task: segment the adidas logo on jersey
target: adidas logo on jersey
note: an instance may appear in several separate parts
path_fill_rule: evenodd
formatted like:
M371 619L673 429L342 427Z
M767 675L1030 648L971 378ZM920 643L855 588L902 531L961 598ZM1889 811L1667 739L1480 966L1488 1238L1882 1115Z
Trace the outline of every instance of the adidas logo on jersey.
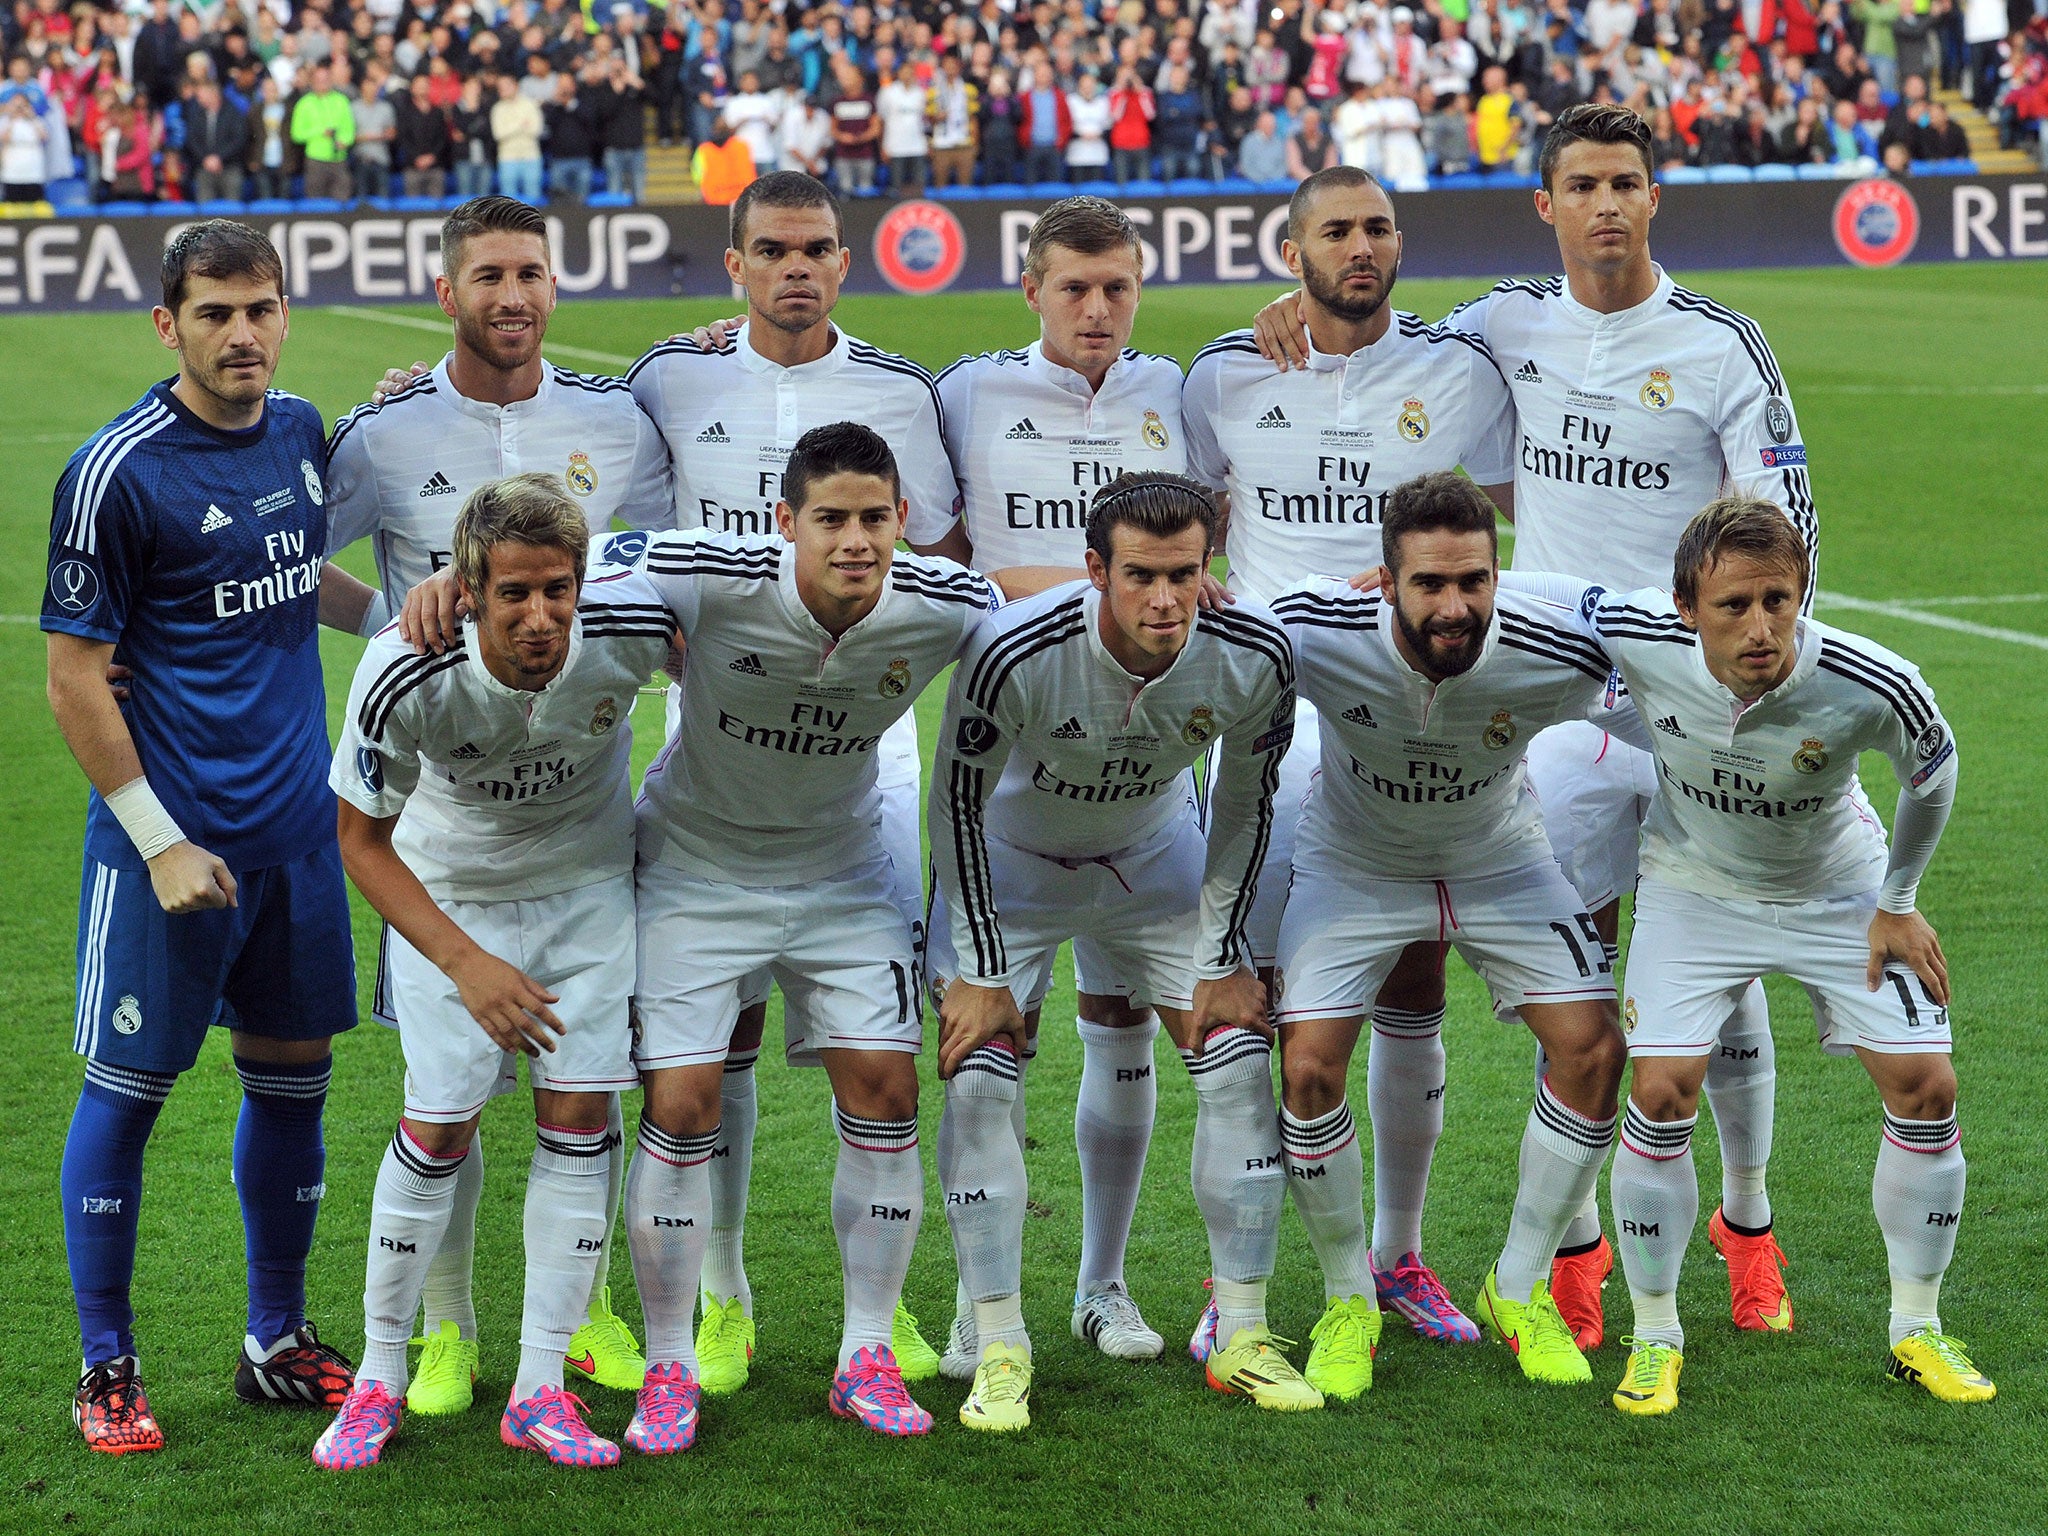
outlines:
M1053 739L1068 740L1087 740L1087 733L1077 716L1069 716L1067 720L1052 730L1049 734Z
M720 421L715 422L699 433L694 441L701 443L727 443L731 441Z
M212 533L231 525L233 519L215 504L209 503L208 509L200 525L200 533Z
M1042 440L1042 435L1027 416L1014 425L1005 435L1007 440Z
M1255 426L1260 429L1279 428L1291 428L1292 423L1286 418L1280 406L1276 405L1257 419Z
M766 677L765 668L756 654L748 653L729 663L729 669L744 674L760 677Z
M1533 359L1528 359L1515 373L1513 377L1516 381L1525 383L1540 384L1544 382L1541 373Z
M1655 728L1679 739L1688 739L1687 734L1680 726L1674 714L1655 721Z
M453 494L457 494L457 489L442 472L436 471L420 489L419 496L425 498Z
M450 752L451 759L462 761L473 761L482 759L485 755L481 749L468 741Z
M1343 712L1342 718L1351 723L1375 729L1379 728L1367 705L1362 703Z

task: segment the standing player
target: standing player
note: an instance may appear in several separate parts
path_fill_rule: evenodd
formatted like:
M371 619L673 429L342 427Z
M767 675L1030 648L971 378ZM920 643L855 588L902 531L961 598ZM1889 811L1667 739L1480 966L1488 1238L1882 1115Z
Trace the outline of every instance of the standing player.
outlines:
M1320 1260L1328 1300L1306 1371L1311 1386L1342 1399L1369 1390L1380 1322L1362 1205L1362 1160L1344 1084L1365 1011L1407 943L1452 943L1485 979L1504 1017L1517 1014L1543 1044L1549 1061L1521 1141L1519 1185L1505 1244L1474 1309L1536 1382L1579 1383L1592 1375L1546 1286L1558 1238L1585 1201L1615 1135L1616 1092L1625 1060L1611 973L1590 918L1550 852L1535 803L1524 792L1523 757L1529 736L1558 721L1606 711L1610 664L1579 635L1575 611L1516 593L1499 594L1495 505L1464 477L1441 471L1398 486L1386 504L1381 590L1363 597L1332 577L1311 578L1274 602L1297 651L1301 692L1322 715L1321 763L1304 807L1280 941L1283 1137L1294 1200Z
M188 226L165 249L155 328L180 365L71 458L57 487L41 626L48 634L48 693L60 732L91 784L81 890L76 1048L88 1067L61 1166L65 1235L85 1354L73 1415L89 1447L114 1454L160 1449L165 1442L142 1389L130 1298L146 1140L179 1074L194 1065L211 1025L228 1027L243 1096L232 1161L247 1239L248 1318L234 1381L243 1401L338 1405L352 1370L305 1318L305 1268L324 1185L323 1108L331 1071L330 1037L355 1026L350 920L324 767L328 754L316 622L323 607L357 618L369 592L339 572L324 582L323 424L307 401L269 388L289 326L281 262L270 242L241 224L213 219ZM130 669L134 687L119 705L106 683L110 661Z
M1545 138L1536 211L1556 229L1564 274L1541 282L1507 281L1455 312L1446 324L1484 338L1508 376L1519 426L1512 502L1518 568L1565 573L1621 590L1665 583L1679 533L1697 510L1726 486L1765 497L1785 509L1812 555L1818 530L1803 444L1782 374L1755 321L1674 284L1650 256L1648 233L1659 203L1649 127L1628 109L1591 103L1563 113ZM1706 1082L1723 1149L1723 1197L1708 1234L1727 1261L1733 1319L1745 1330L1784 1330L1793 1324L1764 1176L1771 1142L1775 1055L1761 982L1745 992L1722 1029ZM1590 722L1559 725L1532 745L1528 762L1551 842L1614 954L1621 896L1634 887L1641 822L1654 786L1649 757ZM1596 1347L1604 1334L1600 1290L1614 1260L1591 1203L1566 1238L1553 1273L1553 1293L1584 1348ZM1257 330L1269 356L1301 355L1298 327L1284 299L1262 312ZM1413 1198L1419 1206L1429 1160L1421 1147Z
M1651 720L1659 786L1645 828L1626 994L1633 1076L1611 1189L1634 1311L1634 1348L1613 1402L1626 1414L1662 1414L1675 1408L1684 1341L1675 1303L1680 1267L1698 1212L1698 1190L1690 1149L1699 1092L1728 1002L1763 971L1796 978L1811 996L1824 1050L1860 1058L1884 1101L1872 1201L1890 1262L1890 1375L1950 1402L1990 1401L1996 1390L1939 1322L1939 1294L1963 1207L1965 1168L1955 1113L1947 964L1915 897L1954 800L1956 742L1915 667L1882 646L1802 616L1812 582L1807 541L1772 503L1734 495L1707 505L1679 538L1671 596L1655 588L1589 602L1591 625L1620 667L1640 711ZM1890 845L1856 778L1860 753L1882 751L1902 785Z
M1060 944L1086 929L1104 963L1164 1019L1198 1093L1192 1180L1209 1235L1220 1322L1207 1366L1209 1384L1277 1410L1321 1408L1268 1329L1264 1309L1285 1190L1273 1104L1265 989L1246 963L1244 930L1271 826L1273 784L1293 726L1293 658L1273 618L1252 607L1197 612L1214 539L1215 511L1207 488L1183 475L1122 475L1094 498L1087 527L1087 582L1060 586L1007 610L973 641L954 674L935 764L929 819L936 883L945 900L950 939L933 952L941 981L942 1073L949 1079L939 1161L958 1262L974 1308L979 1365L960 1418L969 1428L1002 1431L1026 1428L1032 1367L1020 1296L1026 1169L1010 1123L1028 1007ZM1194 803L1192 765L1218 742L1206 837Z
M345 862L359 889L390 925L388 972L406 1056L405 1109L377 1176L368 1248L365 1357L347 1401L313 1450L314 1463L335 1470L375 1465L400 1421L410 1327L457 1201L456 1181L483 1107L519 1052L529 1055L538 1130L525 1199L526 1282L520 1365L500 1426L503 1439L565 1465L612 1465L620 1448L590 1431L563 1383L564 1355L580 1326L612 1225L607 1173L617 1093L636 1084L628 1016L634 969L629 713L637 690L666 657L672 626L644 578L621 572L585 584L589 531L585 506L556 474L529 472L482 485L467 498L449 541L456 577L473 617L458 651L420 657L389 627L361 658L333 768Z
M1106 199L1077 195L1051 203L1032 225L1022 276L1023 297L1040 321L1040 339L1028 348L964 357L938 376L947 445L960 483L965 528L974 563L983 570L1036 566L1082 569L1090 501L1123 472L1184 470L1180 366L1173 360L1129 348L1141 294L1143 263L1139 234L1125 213ZM1155 1359L1164 1346L1128 1293L1123 1264L1155 1117L1157 1080L1152 1069L1157 1017L1132 1003L1085 933L1075 938L1078 1030L1084 1055L1074 1128L1082 1182L1082 1244L1070 1329L1115 1359ZM942 1371L971 1378L981 1357L963 1285ZM1014 1102L1016 1136L1023 1138L1025 1095L1020 1077ZM1035 1029L1017 1064L1035 1053ZM1027 986L1026 1007L1041 999Z
M1376 569L1382 559L1380 521L1394 487L1418 475L1460 467L1499 500L1507 500L1513 415L1506 386L1484 342L1390 307L1403 246L1391 200L1369 173L1343 166L1309 176L1294 193L1282 255L1302 281L1311 348L1305 371L1276 373L1263 361L1250 332L1236 332L1205 347L1191 368L1183 402L1191 471L1229 496L1230 587L1262 603L1308 576ZM1374 1276L1380 1297L1428 1338L1471 1341L1480 1337L1421 1258L1420 1223L1429 1152L1443 1124L1442 947L1430 942L1412 948L1375 1004L1368 1093L1375 1134ZM1319 754L1316 714L1304 697L1276 797L1275 827L1250 928L1253 955L1263 968L1274 961L1297 820ZM1192 1348L1200 1354L1208 1314Z
M620 379L581 375L545 362L542 348L557 296L544 216L516 199L489 195L461 204L443 222L437 300L453 322L453 348L427 376L342 418L329 441L329 551L371 538L382 588L362 631L379 631L410 590L450 563L456 513L479 487L504 475L543 471L563 479L596 537L608 533L616 516L637 529L670 526L671 486L667 446ZM425 1349L406 1401L415 1412L444 1415L469 1408L478 1361L471 1272L484 1161L481 1139L473 1135L454 1179L455 1205L425 1284ZM607 1243L591 1298L590 1316L567 1351L574 1370L607 1386L634 1391L645 1369L631 1334L609 1306ZM609 1162L613 1207L618 1204L624 1162L622 1120L614 1111ZM389 1010L380 955L379 1012Z
M711 1159L740 986L764 970L785 990L801 1049L817 1052L831 1080L840 1146L831 1207L843 1263L845 1314L830 1407L882 1434L925 1434L932 1421L906 1391L891 1336L923 1206L914 1057L922 1036L913 936L883 829L876 756L885 733L954 659L997 599L986 580L949 562L893 553L907 514L891 448L869 427L844 421L805 433L779 471L778 535L658 535L642 562L690 649L678 724L644 780L639 810L637 1056L646 1087L639 1150L628 1178L627 1217L648 1332L641 1414L652 1423L696 1406L689 1327L711 1222Z
M727 271L747 292L747 318L734 334L669 340L652 348L629 372L633 393L666 439L674 464L675 527L743 536L773 534L784 464L799 437L820 425L857 417L896 449L909 509L906 534L913 550L965 559L955 487L931 376L919 365L848 336L829 319L851 260L837 199L822 182L798 172L774 172L751 183L732 206ZM704 1267L706 1293L699 1347L707 1393L736 1391L745 1381L757 1337L743 1259L743 1232L757 1105L754 1078L768 987L758 977L741 995L748 1005L734 1038L723 1097L722 1138L713 1160L714 1232ZM879 753L883 830L906 909L923 932L918 754L914 717L906 710L897 717ZM898 1351L912 1380L936 1374L938 1361L906 1311L897 1330Z

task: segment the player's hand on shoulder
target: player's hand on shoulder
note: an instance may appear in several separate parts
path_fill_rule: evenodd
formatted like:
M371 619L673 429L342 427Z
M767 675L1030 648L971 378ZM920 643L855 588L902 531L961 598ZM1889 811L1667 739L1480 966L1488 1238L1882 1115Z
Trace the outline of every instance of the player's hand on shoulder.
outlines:
M1269 1041L1274 1038L1266 987L1252 970L1242 968L1224 977L1199 979L1195 985L1192 1010L1193 1026L1192 1050L1197 1057L1203 1054L1208 1033L1219 1028L1234 1027L1248 1030Z
M1879 909L1869 926L1870 953L1866 977L1868 990L1875 992L1882 986L1885 967L1891 961L1909 966L1925 987L1928 994L1938 1006L1949 1007L1951 995L1946 961L1935 930L1917 910L1897 914Z
M469 610L460 593L453 568L449 567L437 572L416 586L407 594L399 619L400 636L419 654L443 653L460 642L460 620Z
M1253 319L1253 336L1261 354L1282 371L1308 367L1308 338L1301 294L1298 290L1281 296L1263 307Z
M1367 594L1379 590L1383 584L1383 567L1375 566L1361 571L1349 578L1347 584L1351 589L1362 594Z
M1210 572L1204 571L1201 578L1197 604L1203 609L1212 611L1235 605L1237 599L1220 580Z
M408 388L416 379L432 371L430 365L423 361L417 361L408 369L392 368L385 373L373 389L372 403L380 405L393 396Z
M1025 1047L1025 1023L1008 986L983 987L955 979L947 985L939 1004L940 1032L939 1068L941 1079L950 1079L969 1054L998 1036L1007 1036L1020 1057Z
M147 862L153 889L165 913L174 915L237 906L237 881L221 859L187 839L168 847Z
M449 966L449 974L470 1014L499 1047L533 1056L556 1049L552 1036L566 1034L566 1027L547 1005L560 999L517 968L479 948Z
M702 349L710 351L718 350L744 324L745 316L741 315L718 320L697 328L686 335L682 332L671 336L670 340L691 340Z

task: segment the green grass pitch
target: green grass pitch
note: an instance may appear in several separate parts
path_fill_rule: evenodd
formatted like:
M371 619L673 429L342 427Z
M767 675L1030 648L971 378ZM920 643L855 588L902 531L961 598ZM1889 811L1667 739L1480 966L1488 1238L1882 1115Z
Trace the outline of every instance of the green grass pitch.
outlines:
M1389 1328L1373 1392L1356 1407L1283 1417L1208 1393L1182 1351L1207 1259L1186 1176L1193 1095L1164 1047L1159 1125L1130 1259L1134 1292L1169 1344L1157 1365L1113 1365L1067 1336L1080 1221L1070 1109L1080 1061L1068 990L1053 998L1029 1089L1033 1199L1024 1280L1039 1362L1034 1427L1021 1439L973 1436L952 1420L964 1388L936 1382L920 1393L940 1422L927 1441L886 1444L825 1413L840 1299L826 1200L833 1154L823 1077L765 1064L748 1249L763 1348L746 1393L709 1406L693 1453L579 1476L501 1447L494 1420L516 1361L528 1105L504 1099L486 1117L490 1167L477 1262L485 1378L466 1418L409 1422L382 1470L334 1479L307 1460L322 1415L238 1405L229 1378L242 1323L241 1232L227 1164L238 1090L220 1038L170 1099L151 1148L136 1291L147 1378L171 1448L118 1462L88 1455L67 1421L77 1356L57 1197L58 1157L82 1069L69 1050L83 786L45 707L38 611L53 482L71 449L172 366L141 316L26 316L0 321L0 537L1 759L14 807L0 849L0 945L8 1045L1 1086L0 1530L435 1532L739 1528L826 1532L1885 1531L2021 1532L2048 1527L2039 1084L2048 906L2041 883L2048 791L2036 765L2048 732L2048 518L2040 491L2048 413L2048 270L2037 264L1699 276L1696 285L1759 319L1801 409L1823 525L1822 589L1889 609L1821 608L1920 662L1957 728L1964 765L1960 803L1922 900L1951 958L1970 1189L1943 1313L2003 1391L1990 1408L1954 1409L1882 1380L1886 1269L1868 1198L1879 1105L1856 1066L1820 1057L1803 995L1773 986L1781 1074L1774 1193L1799 1325L1790 1337L1737 1335L1703 1226L1719 1176L1712 1134L1701 1131L1702 1223L1682 1294L1691 1331L1681 1411L1668 1421L1628 1422L1608 1407L1627 1310L1618 1274L1591 1388L1529 1387L1498 1347L1446 1351ZM1448 1128L1436 1166L1428 1251L1461 1300L1469 1298L1503 1237L1531 1081L1528 1037L1491 1021L1472 976L1453 964ZM311 1272L312 1313L346 1351L358 1350L367 1200L401 1095L397 1038L369 1023L341 1041L327 1124L329 1192ZM299 312L278 381L337 417L386 367L445 350L436 311ZM857 334L940 367L963 350L1026 343L1036 330L1015 294L846 300L839 318ZM553 321L551 353L571 366L614 371L662 335L731 310L721 301L603 304L571 300ZM1146 297L1137 342L1182 357L1248 318L1265 289L1189 288ZM1301 1340L1319 1312L1319 1279L1299 1224L1287 1216L1272 1300L1276 1329ZM934 1184L907 1296L937 1339L951 1311L952 1265ZM1416 281L1399 300L1433 319L1482 285ZM359 643L328 635L329 704L338 711ZM627 1397L590 1389L594 1423L615 1434L631 1412ZM926 1149L941 1102L926 1054ZM624 1259L613 1270L622 1312L638 1318ZM640 710L642 761L659 733L659 713ZM1889 813L1890 774L1872 762L1873 797ZM358 954L373 957L373 928L358 903ZM928 741L941 701L920 701Z

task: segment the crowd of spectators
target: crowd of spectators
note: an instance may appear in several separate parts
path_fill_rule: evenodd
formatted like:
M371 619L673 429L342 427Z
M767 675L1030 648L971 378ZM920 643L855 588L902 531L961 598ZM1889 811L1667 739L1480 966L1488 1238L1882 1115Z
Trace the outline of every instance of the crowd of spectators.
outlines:
M777 167L834 176L848 194L979 184L1242 178L1281 183L1333 162L1364 166L1403 189L1446 175L1526 173L1554 116L1580 100L1622 101L1650 119L1665 167L1882 161L1894 169L1967 155L1967 142L1927 84L1957 88L1999 120L2009 142L2032 137L2048 108L2048 0L1420 0L1416 5L1303 0L667 0L148 0L145 9L16 0L0 18L0 177L8 201L33 200L50 180L82 176L101 200L468 196L491 187L530 200L584 201L595 186L644 198L648 140L690 146L703 195L726 202L758 172Z

